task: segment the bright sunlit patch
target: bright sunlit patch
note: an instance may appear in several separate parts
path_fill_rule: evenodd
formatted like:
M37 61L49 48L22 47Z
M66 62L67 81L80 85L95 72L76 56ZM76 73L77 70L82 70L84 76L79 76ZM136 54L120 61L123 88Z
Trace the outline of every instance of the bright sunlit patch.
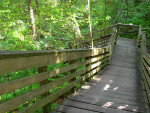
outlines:
M101 78L99 78L93 77L92 79L98 82L99 81L101 81Z
M106 51L103 49L102 52L103 53Z
M83 89L90 89L90 86L86 85L82 86Z
M97 61L97 58L93 58L92 61L93 62Z
M119 106L117 109L121 110L126 108L128 105L124 105L126 106Z
M76 92L72 95L79 95L81 93L78 92Z
M93 69L93 73L96 73L98 71L94 70Z
M106 16L106 20L110 20L111 18L111 16Z
M109 80L109 83L113 83L113 80Z
M108 102L106 103L101 107L107 108L109 107L114 103L112 102Z
M133 112L137 112L138 111L135 107L135 109L133 109Z
M116 87L112 90L117 90L119 88L117 87Z
M98 52L95 48L93 51L93 55L97 55L98 53Z
M83 81L87 80L85 79L87 78L83 77Z
M96 63L96 64L91 65L91 68L94 68L98 66L99 64L100 66L100 63Z
M110 89L110 85L108 84L107 83L103 89L104 90L108 90L109 87Z

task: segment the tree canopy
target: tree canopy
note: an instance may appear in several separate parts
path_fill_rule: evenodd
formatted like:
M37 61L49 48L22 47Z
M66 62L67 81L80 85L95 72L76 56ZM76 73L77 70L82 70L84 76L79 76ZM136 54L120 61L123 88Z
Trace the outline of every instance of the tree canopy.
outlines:
M71 42L72 43L75 38L80 39L85 38L83 35L91 32L91 34L88 38L92 37L92 31L94 31L108 26L117 23L122 23L129 24L131 23L135 25L141 25L147 28L150 26L149 18L150 20L150 9L149 0L133 0L135 1L129 0L2 0L0 3L0 24L1 22L0 31L0 48L10 50L39 50L44 49L49 46L58 49L63 48L67 48ZM70 41L61 41L58 39L66 39Z

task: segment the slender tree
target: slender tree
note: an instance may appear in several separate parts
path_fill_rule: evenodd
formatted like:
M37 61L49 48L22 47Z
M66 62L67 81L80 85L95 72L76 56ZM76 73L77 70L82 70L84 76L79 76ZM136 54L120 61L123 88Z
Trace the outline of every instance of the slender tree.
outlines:
M93 43L92 32L92 28L90 15L90 0L88 0L88 18L89 30L91 43L91 48L93 48Z
M126 2L127 7L126 11L127 9L127 16L126 14L125 24L126 24L128 17L129 8L128 4L128 0L124 1Z
M74 26L73 24L75 35L76 33L76 38L80 38L81 40L82 36L81 33L78 22L76 18L76 16L73 11L71 7L71 4L69 0L68 1L68 2L70 9L72 13L73 14L74 14L73 18Z
M32 38L35 40L37 40L36 27L35 23L35 19L33 10L31 2L33 0L28 0L28 5L30 16L31 23L32 27Z
M39 0L35 0L36 4L35 14L39 16Z

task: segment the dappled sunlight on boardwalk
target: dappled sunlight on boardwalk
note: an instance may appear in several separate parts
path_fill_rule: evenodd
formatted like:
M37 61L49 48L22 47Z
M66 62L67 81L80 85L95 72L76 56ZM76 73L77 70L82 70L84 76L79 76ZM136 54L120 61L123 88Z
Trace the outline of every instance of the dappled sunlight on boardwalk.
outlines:
M119 40L115 49L114 53L112 57L112 61L110 64L107 69L102 72L98 73L92 78L90 82L88 82L79 89L74 95L70 96L64 104L63 108L70 109L75 108L75 110L73 111L80 110L85 110L91 113L97 112L116 113L125 113L136 112L149 113L149 108L143 84L141 81L141 77L137 70L137 61L136 57L137 53L135 46L136 43L135 40L119 38ZM125 46L130 40L129 47ZM95 60L97 59L92 59Z
M120 106L116 109L122 110L125 109L128 105L124 105L126 106Z
M110 107L113 103L114 102L107 102L107 103L102 106L102 107L106 108Z

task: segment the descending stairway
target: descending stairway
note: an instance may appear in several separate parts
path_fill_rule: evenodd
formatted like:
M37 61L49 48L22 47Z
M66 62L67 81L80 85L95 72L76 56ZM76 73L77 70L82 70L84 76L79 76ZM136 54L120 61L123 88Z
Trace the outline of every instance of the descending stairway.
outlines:
M136 40L131 39L119 38L118 38L116 46L114 48L114 52L112 56L112 60L110 64L107 69L106 69L102 72L99 73L91 79L91 81L87 83L77 92L64 101L63 104L58 107L55 112L58 113L97 113L101 112L112 113L127 113L134 112L149 113L149 111L148 100L147 100L144 86L143 82L141 80L141 76L138 70L138 53L136 45Z

